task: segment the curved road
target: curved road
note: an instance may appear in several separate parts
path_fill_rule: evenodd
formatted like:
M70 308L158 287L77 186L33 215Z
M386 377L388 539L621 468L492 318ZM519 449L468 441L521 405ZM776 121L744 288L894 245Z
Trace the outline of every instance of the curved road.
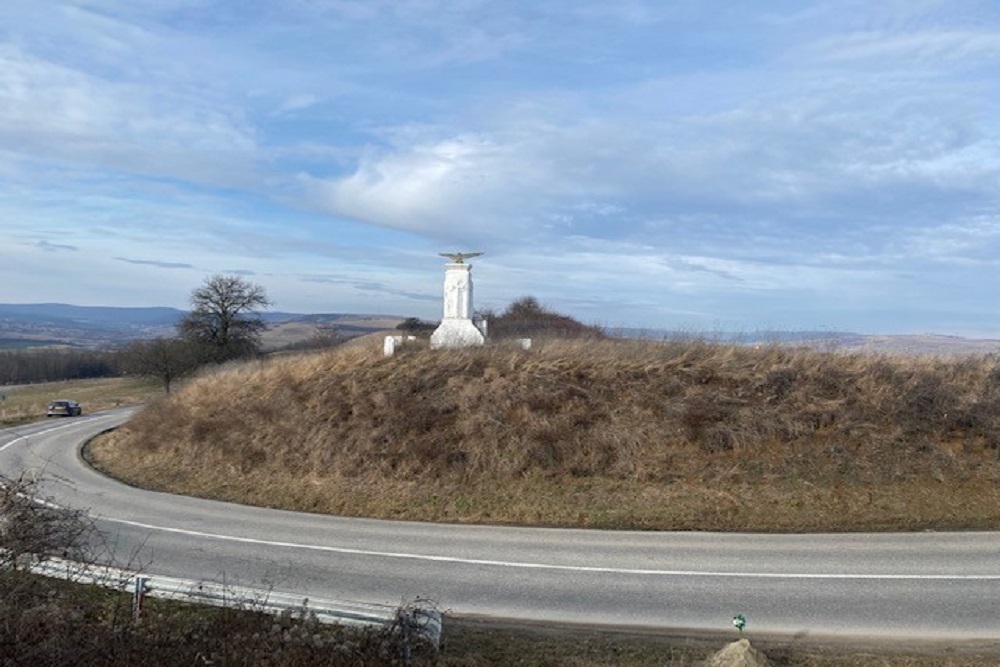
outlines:
M442 610L514 619L726 631L735 613L744 613L753 632L851 637L996 640L1000 633L1000 533L957 533L806 535L626 532L443 525L341 518L248 507L140 490L103 477L81 462L78 448L89 437L128 419L128 409L65 420L44 422L0 431L0 472L13 477L26 470L43 480L43 492L65 505L90 511L121 562L130 561L150 573L257 586L318 597L394 604L421 596L436 601Z

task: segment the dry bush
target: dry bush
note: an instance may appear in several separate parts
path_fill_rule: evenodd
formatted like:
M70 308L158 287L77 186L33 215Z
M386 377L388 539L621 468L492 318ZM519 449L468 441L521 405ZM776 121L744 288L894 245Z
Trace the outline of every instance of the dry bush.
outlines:
M92 522L84 512L59 507L39 495L37 481L23 477L19 479L0 479L0 664L27 667L35 665L80 665L185 666L199 664L284 665L431 665L437 661L437 649L408 634L400 624L364 630L322 625L307 613L289 613L276 618L259 610L234 608L216 609L150 600L141 619L133 619L130 596L94 587L29 574L27 566L56 556L84 564L97 563L101 542Z
M25 475L15 479L0 476L0 571L6 571L23 569L33 563L56 557L71 559L82 562L91 562L93 538L96 532L92 522L85 512L61 507L38 494L38 480Z
M304 614L284 614L277 617L252 609L201 607L149 599L140 620L132 619L130 596L99 589L9 572L0 574L0 663L22 667L49 665L160 667L200 665L344 666L365 665L404 665L412 667L437 664L438 654L432 645L407 637L395 626L361 629L321 624Z
M388 359L366 350L342 349L232 368L195 380L170 399L151 406L130 423L114 444L95 448L102 465L135 481L215 497L319 511L370 512L359 506L381 504L376 514L394 516L408 500L437 503L448 518L462 516L468 488L501 490L591 480L636 485L659 492L662 486L755 483L792 486L850 487L920 480L993 483L1000 478L997 447L1000 406L1000 365L991 357L951 361L829 352L775 345L756 348L689 340L659 342L550 340L529 351L499 346L461 350L415 349Z

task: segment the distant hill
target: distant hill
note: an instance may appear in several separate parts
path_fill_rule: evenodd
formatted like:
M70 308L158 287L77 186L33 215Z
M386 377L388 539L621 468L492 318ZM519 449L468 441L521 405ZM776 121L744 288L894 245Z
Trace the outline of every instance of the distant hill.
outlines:
M306 315L286 313L269 313L265 319L270 324L262 337L264 350L280 348L307 340L333 328L338 336L345 338L356 338L382 331L393 330L405 318L389 315L367 314L347 314L335 313Z
M166 307L123 307L83 306L55 303L35 304L0 304L0 349L21 349L37 347L105 348L143 339L175 335L176 325L187 311ZM353 337L395 327L403 318L390 315L349 314L343 313L305 314L282 312L263 312L262 317L270 326L264 337L265 347L277 347L306 339L320 331L332 327L342 336Z
M995 354L1000 354L1000 339L976 339L934 334L915 335L873 335L863 336L857 341L845 346L844 349L892 354L950 356L965 356Z
M654 340L681 340L694 339L725 343L748 344L761 344L776 343L787 344L804 343L813 344L817 343L847 345L862 343L868 336L851 332L816 330L796 330L792 331L772 330L760 330L744 332L705 331L625 328L608 330L610 334L626 338Z
M1000 339L979 339L937 334L874 335L840 331L819 331L815 330L787 331L768 330L747 332L696 332L679 330L641 329L626 329L610 330L610 334L628 338L638 338L650 340L675 340L702 339L710 341L743 345L798 345L822 350L852 352L859 351L875 353L929 356L964 356L1000 353Z
M19 349L42 347L107 348L137 340L175 335L175 326L187 311L166 307L126 307L82 306L54 303L35 304L0 304L0 349ZM929 334L903 335L867 335L850 332L806 330L796 331L702 332L677 330L621 328L606 331L611 336L657 340L695 339L747 345L785 344L806 346L820 349L894 354L951 356L1000 353L1000 340ZM385 314L318 313L308 314L266 311L260 314L269 326L263 337L264 348L274 349L300 342L332 328L341 336L351 338L394 329L405 317Z
M49 320L54 321L75 321L83 323L101 323L119 326L123 324L134 325L166 325L173 326L184 311L167 307L123 307L83 306L55 303L44 303L40 304L0 304L0 319L31 319L39 321Z
M184 311L166 307L132 308L82 306L52 303L38 304L0 304L0 347L11 348L62 346L96 348L159 335L170 335Z

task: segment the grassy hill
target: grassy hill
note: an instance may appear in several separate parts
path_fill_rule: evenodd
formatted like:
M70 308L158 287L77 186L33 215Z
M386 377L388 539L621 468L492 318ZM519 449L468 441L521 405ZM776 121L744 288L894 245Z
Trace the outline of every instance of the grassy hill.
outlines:
M1000 361L994 355L948 360L823 351L774 345L757 348L690 341L656 343L616 340L552 341L526 351L501 346L459 351L415 349L384 359L377 348L344 348L231 367L192 381L169 398L152 404L126 427L92 445L90 455L110 473L143 486L247 503L318 512L425 520L653 529L752 530L996 529L1000 525Z

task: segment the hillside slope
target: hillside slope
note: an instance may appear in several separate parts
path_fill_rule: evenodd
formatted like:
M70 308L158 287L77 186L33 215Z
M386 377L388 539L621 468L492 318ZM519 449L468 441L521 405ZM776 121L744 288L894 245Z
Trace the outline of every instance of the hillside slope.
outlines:
M698 342L552 341L527 352L500 347L458 351L416 350L386 359L373 350L343 349L228 369L194 381L170 398L149 407L124 429L92 448L100 466L135 483L184 493L312 511L416 519L671 529L770 530L892 529L1000 527L1000 366L992 356L951 361L823 352L778 346L755 349Z

